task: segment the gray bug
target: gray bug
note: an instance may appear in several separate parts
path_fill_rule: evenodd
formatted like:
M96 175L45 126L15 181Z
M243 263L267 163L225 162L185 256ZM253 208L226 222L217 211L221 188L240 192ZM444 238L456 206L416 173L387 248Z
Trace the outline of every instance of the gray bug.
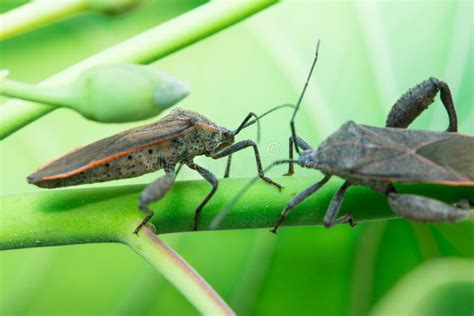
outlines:
M303 191L290 201L282 212L272 232L275 233L290 211L308 197L320 189L334 175L346 179L331 201L323 221L325 227L329 228L336 224L347 222L353 226L355 221L350 213L337 218L346 190L353 185L365 185L388 196L389 204L395 213L412 220L422 222L453 222L468 216L469 201L458 207L430 198L409 194L399 194L392 183L429 183L453 186L474 186L474 136L457 133L457 118L449 87L445 82L433 77L420 83L402 96L393 106L387 118L385 128L363 125L350 121L342 125L339 130L332 134L315 149L296 134L294 120L318 57L319 45L318 41L315 56L306 82L294 111L290 124L292 135L289 140L290 148L290 159L277 161L268 167L265 171L276 165L289 163L288 175L292 175L294 171L293 163L302 167L320 170L324 175L323 179ZM437 132L404 129L432 103L438 92L449 116L449 125L446 132ZM230 205L231 207L252 184L248 184ZM293 159L293 147L299 154L299 159Z
M287 106L283 105L268 111L259 117L252 113L248 115L237 129L233 131L217 125L199 113L182 109L175 109L168 115L154 123L125 131L77 149L56 160L41 167L27 178L28 182L37 186L45 188L53 188L108 181L133 177L163 169L166 174L146 187L139 198L139 208L148 214L133 232L137 233L143 225L147 224L154 214L147 205L162 198L170 189L175 181L177 173L176 166L183 164L196 171L212 185L212 189L197 208L195 212L193 230L197 229L201 211L217 190L218 182L215 176L209 171L193 162L194 156L203 155L216 159L224 157L248 147L252 147L254 151L258 174L260 178L280 189L280 185L265 177L256 143L251 140L245 140L235 143L234 138L243 129L258 121L258 119L277 109ZM230 158L225 172L228 177L230 166ZM254 116L255 120L249 121Z

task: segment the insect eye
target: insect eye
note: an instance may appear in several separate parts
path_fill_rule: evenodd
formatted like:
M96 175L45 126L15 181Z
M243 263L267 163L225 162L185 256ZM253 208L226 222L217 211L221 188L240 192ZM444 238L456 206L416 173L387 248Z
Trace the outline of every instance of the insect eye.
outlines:
M223 131L222 136L224 138L229 138L230 136L230 132L228 131Z

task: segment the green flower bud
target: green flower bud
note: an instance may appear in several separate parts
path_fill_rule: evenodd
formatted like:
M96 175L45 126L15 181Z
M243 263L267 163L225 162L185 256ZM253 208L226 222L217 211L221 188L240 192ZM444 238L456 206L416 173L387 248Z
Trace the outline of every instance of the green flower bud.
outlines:
M127 122L141 120L155 116L184 98L189 92L189 88L183 83L171 76L158 70L154 66L124 64L98 66L90 69L81 74L77 79L68 85L60 87L45 87L23 83L6 79L0 79L0 94L61 107L67 107L77 111L89 119L101 122Z
M110 15L114 15L123 13L135 7L140 4L143 0L85 0L86 6L89 10L98 11L104 14Z
M155 67L139 65L107 65L96 67L82 74L73 85L73 90L75 109L88 118L103 122L120 122L140 120L155 116L184 98L189 92L187 86L171 76L159 71Z

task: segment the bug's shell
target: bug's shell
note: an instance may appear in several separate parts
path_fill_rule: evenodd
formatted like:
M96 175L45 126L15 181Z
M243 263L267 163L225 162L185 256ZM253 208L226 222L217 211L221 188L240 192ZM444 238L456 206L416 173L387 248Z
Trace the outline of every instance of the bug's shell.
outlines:
M313 154L312 160L317 164L317 168L329 174L334 174L344 178L362 182L366 180L379 180L383 182L393 182L416 183L424 182L451 185L474 185L474 137L458 133L438 132L392 128L380 128L357 124L350 120L323 142Z
M169 115L154 123L128 130L90 144L75 150L37 170L27 178L28 182L41 187L49 188L60 187L134 177L161 169L165 163L172 164L189 161L195 156L209 152L220 144L220 131L219 127L200 114L182 109L175 109Z

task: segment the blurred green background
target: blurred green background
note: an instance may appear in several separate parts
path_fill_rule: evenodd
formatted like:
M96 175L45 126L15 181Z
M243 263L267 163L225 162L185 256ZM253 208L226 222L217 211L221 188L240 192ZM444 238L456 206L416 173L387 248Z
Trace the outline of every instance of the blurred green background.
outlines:
M273 6L232 27L157 62L156 66L190 84L193 92L178 106L198 111L223 126L235 128L249 111L262 112L274 105L296 101L312 59L316 40L321 39L320 59L296 125L301 135L315 146L348 119L383 127L388 109L407 89L433 75L444 80L450 85L458 112L460 132L474 134L473 85L473 5L471 1L367 2L333 2L289 1ZM390 291L411 271L427 262L447 257L466 257L467 270L445 269L443 273L463 273L468 281L474 279L474 232L472 223L452 225L421 225L402 220L359 224L354 230L344 225L328 230L321 227L283 228L276 237L265 230L178 234L161 236L210 282L239 315L365 315L384 297L398 307L408 303ZM112 244L99 244L0 252L0 314L7 315L171 315L197 314L196 310L150 266L125 246ZM118 17L83 14L2 42L0 48L0 68L9 68L13 79L37 82L101 50L201 5L204 1L164 1L149 1L132 12ZM27 184L24 178L35 168L75 147L112 134L138 124L100 124L88 121L70 110L57 110L22 129L0 143L1 194L28 192L38 189ZM425 307L435 300L443 308L421 309L426 314L473 314L474 287L466 281L416 302ZM286 156L289 110L283 110L263 121L261 149L264 165ZM449 122L438 98L435 104L412 126L443 131ZM234 177L252 176L255 171L250 150L235 155ZM225 162L200 157L195 160L222 177ZM151 174L139 178L97 185L115 185L152 182L158 174ZM24 3L20 1L1 1L0 8L2 12ZM179 179L199 178L195 173L184 169ZM255 137L255 129L248 129L238 139ZM412 299L416 301L419 292L413 290ZM297 171L310 177L313 172Z

